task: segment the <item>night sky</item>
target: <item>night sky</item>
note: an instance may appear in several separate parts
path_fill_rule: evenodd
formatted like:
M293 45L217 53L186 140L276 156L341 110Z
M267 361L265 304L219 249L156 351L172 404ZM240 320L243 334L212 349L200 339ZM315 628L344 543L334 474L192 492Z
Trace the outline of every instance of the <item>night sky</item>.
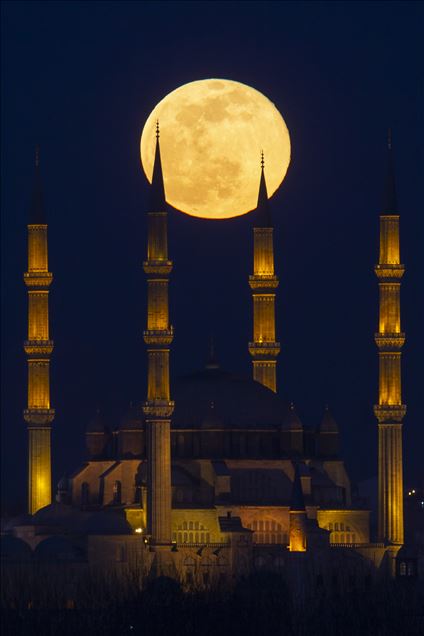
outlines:
M148 187L139 162L139 140L145 119L158 101L176 87L193 80L219 76L252 85L272 100L285 118L292 140L292 160L286 179L272 200L277 273L280 277L277 305L277 335L283 346L278 365L278 381L282 397L295 403L304 424L317 424L327 402L340 426L347 467L355 480L368 480L376 474L376 421L371 410L377 396L378 373L377 352L373 339L378 313L378 287L373 267L378 258L378 224L386 166L387 127L392 126L401 224L401 253L406 269L401 295L402 323L407 335L403 358L403 396L408 408L404 429L406 486L415 486L423 479L423 285L424 263L423 182L424 102L423 98L424 4L417 2L159 2L127 3L7 2L2 4L2 413L2 496L9 512L25 508L27 468L26 430L21 411L26 405L26 361L22 345L26 335L27 294L21 275L26 269L26 225L34 171L34 146L39 143L49 226L50 270L55 274L50 296L51 335L56 343L51 366L52 404L57 414L53 426L53 483L84 461L84 428L98 406L123 413L130 401L143 402L146 392L146 356L141 334L146 322L146 286L141 264L146 252L145 205ZM172 376L200 369L206 361L209 336L213 333L221 367L251 376L251 366L247 346L252 330L249 276L252 270L251 220L248 216L221 222L196 219L169 210L170 257L175 261L171 282L171 320L176 334L171 357Z

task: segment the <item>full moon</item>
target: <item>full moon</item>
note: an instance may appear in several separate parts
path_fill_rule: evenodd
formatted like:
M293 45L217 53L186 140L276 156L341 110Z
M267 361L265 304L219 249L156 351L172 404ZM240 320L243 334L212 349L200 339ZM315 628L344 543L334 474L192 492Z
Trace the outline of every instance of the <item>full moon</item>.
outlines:
M148 117L142 132L140 147L142 165L147 178L151 182L154 162L156 121L160 126L160 144L166 199L171 206L192 216L211 219L225 219L245 214L256 208L261 170L261 150L264 154L266 183L269 198L278 189L286 174L290 160L290 139L288 130L283 118L273 103L260 92L239 82L223 79L205 79L186 84L174 90L159 102Z

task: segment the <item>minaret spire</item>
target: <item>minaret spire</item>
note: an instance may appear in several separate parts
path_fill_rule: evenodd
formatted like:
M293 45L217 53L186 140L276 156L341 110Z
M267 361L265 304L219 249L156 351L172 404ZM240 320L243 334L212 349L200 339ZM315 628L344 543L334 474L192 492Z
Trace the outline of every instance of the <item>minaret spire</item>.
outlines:
M147 438L148 481L147 488L147 522L151 549L156 551L171 545L171 459L170 422L174 404L170 399L169 365L170 346L173 339L173 330L169 323L168 285L173 263L168 259L167 218L159 141L159 125L157 121L156 132L156 148L148 212L148 234L147 259L143 265L147 277L148 297L147 328L144 332L144 340L147 346L148 360L148 384L147 399L143 408L146 420Z
M28 233L28 270L24 275L24 280L28 290L28 338L24 343L24 348L27 355L28 373L28 400L27 407L24 411L24 418L27 423L29 456L28 473L28 510L30 514L51 503L51 426L55 413L50 404L50 389L49 376L50 356L53 350L53 342L49 336L49 312L48 305L49 287L52 281L52 275L48 270L48 255L47 224L43 202L40 172L39 150L37 147L35 157L35 181L27 229Z
M399 233L399 216L397 208L391 134L389 131L388 144L388 170L382 214L380 216L380 247L379 262L375 269L379 284L380 296L379 319L379 332L374 336L379 352L379 398L374 410L378 423L378 528L379 540L390 544L401 545L404 539L403 514L402 421L406 412L406 406L402 404L401 389L401 352L406 336L401 330L400 309L400 285L405 269L400 260Z
M253 369L253 378L276 393L276 359L280 350L280 343L275 340L275 291L279 283L274 271L273 231L265 178L263 152L261 152L261 172L257 207L253 214L254 223L253 232L254 243L253 248L254 253L253 274L249 278L249 283L252 290L253 306L253 342L249 342L249 351L252 357Z
M152 176L152 180L149 195L149 207L151 211L165 210L166 201L165 194L163 174L160 147L160 137L159 120L156 121L156 141L154 162Z
M257 206L255 213L255 221L257 226L264 227L272 227L272 223L266 183L265 176L265 167L264 152L261 150L261 172Z

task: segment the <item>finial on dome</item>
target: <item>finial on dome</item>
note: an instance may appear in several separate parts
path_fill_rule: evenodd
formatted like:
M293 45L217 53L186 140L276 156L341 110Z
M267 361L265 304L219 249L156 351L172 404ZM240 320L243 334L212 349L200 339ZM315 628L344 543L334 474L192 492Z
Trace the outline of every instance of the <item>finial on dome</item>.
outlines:
M388 139L387 137L388 149L391 150L392 148L392 130L389 126L388 131Z
M159 139L160 135L159 119L157 119L156 122L156 138Z
M261 167L263 171L264 169L264 152L265 151L261 150Z

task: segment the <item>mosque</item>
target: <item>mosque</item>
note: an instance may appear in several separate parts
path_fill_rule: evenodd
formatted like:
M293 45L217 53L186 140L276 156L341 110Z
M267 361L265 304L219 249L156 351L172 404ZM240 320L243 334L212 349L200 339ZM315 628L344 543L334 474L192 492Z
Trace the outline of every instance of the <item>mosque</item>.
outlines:
M49 332L48 296L52 277L48 267L47 221L44 210L38 157L36 161L36 179L28 227L28 271L23 275L28 292L28 338L24 344L28 366L28 403L24 415L28 432L28 514L10 521L2 533L5 560L76 562L83 567L112 568L119 571L135 566L145 575L165 574L178 578L183 584L204 586L238 578L257 569L291 572L306 567L321 572L349 563L362 570L396 572L396 557L403 544L402 423L406 410L401 397L401 351L405 339L400 320L400 286L405 267L400 262L398 213L390 142L385 200L380 215L380 255L375 269L380 293L379 329L375 337L379 358L379 402L374 408L378 429L378 542L370 538L370 511L356 502L339 448L339 427L327 408L319 422L303 424L293 404L286 405L277 393L276 368L280 346L276 332L274 303L279 283L274 267L273 226L262 159L257 207L252 214L253 271L249 278L253 308L253 335L248 347L252 360L252 377L240 377L221 369L212 349L204 369L173 381L170 392L170 368L173 334L169 316L168 291L173 263L168 252L167 217L158 128L154 164L147 213L148 225L147 255L143 265L147 280L148 309L144 338L148 360L148 388L145 402L135 405L115 423L99 411L86 429L87 460L73 473L60 481L54 502L51 491L51 433L55 412L50 403L49 368L53 345Z

